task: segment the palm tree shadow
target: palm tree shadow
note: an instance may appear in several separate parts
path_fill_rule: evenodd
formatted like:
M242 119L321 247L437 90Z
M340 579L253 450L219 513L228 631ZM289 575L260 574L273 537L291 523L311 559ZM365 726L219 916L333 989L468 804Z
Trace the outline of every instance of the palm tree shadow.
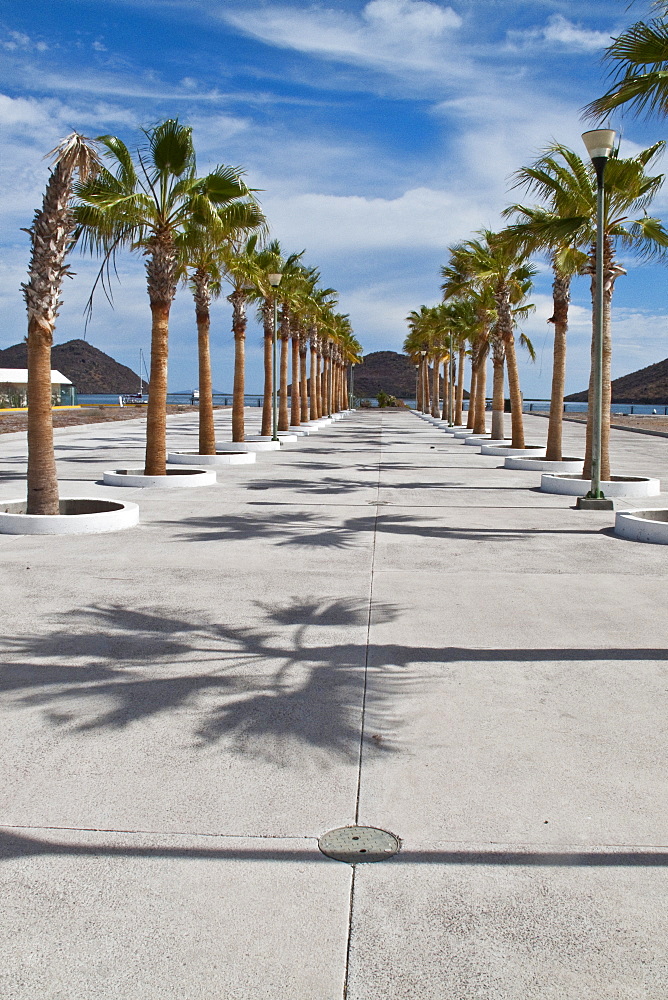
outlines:
M347 599L335 599L324 603L292 601L278 608L258 604L258 625L245 627L147 610L130 610L117 606L92 606L72 613L47 634L12 637L5 640L6 664L1 675L3 694L20 708L41 708L45 721L64 736L127 729L160 715L169 715L176 731L188 728L194 749L220 744L232 752L266 758L287 767L294 762L298 745L319 751L324 766L331 755L354 760L359 752L361 713L365 677L367 604ZM410 677L391 667L378 685L380 701L396 697ZM378 610L379 619L390 621L399 611L389 605Z

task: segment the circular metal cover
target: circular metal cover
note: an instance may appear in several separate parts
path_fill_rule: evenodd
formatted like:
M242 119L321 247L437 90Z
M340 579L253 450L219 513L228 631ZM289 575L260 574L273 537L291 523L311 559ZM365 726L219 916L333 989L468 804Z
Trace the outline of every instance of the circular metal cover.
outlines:
M365 826L347 826L328 831L319 838L319 847L322 853L336 860L353 864L364 862L376 862L386 860L398 852L400 844L398 838L389 832L377 828Z

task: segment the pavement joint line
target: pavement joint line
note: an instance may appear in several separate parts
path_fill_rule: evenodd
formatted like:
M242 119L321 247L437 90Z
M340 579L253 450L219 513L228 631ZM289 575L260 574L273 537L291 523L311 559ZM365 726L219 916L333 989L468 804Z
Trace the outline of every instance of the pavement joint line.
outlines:
M359 824L359 813L364 743L366 701L367 697L369 668L370 636L373 602L373 589L379 509L376 505L370 566L369 594L363 689L362 700L357 782L355 805L355 825ZM343 1000L347 998L348 994L350 961L352 945L352 927L354 903L355 880L356 866L352 865L348 915L348 921L343 991ZM379 450L376 491L378 496L380 492L380 483L382 459L382 414L381 416Z
M343 988L342 1000L347 1000L348 994L350 964L352 945L352 925L354 897L356 866L352 864L351 869L351 877L349 905L346 956L345 960Z

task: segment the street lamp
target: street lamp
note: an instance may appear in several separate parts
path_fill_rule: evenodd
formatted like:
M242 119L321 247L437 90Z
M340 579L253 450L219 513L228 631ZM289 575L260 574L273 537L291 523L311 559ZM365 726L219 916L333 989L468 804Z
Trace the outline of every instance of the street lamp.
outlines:
M422 359L421 368L422 403L422 410L423 414L428 412L427 406L428 394L428 383L425 365L426 350L421 350L420 353Z
M274 296L272 349L272 441L278 441L277 428L277 335L278 313L278 297L275 291ZM276 289L280 283L282 277L282 273L277 272L266 275L272 288Z
M612 153L617 133L610 129L597 129L583 133L582 138L589 154L596 173L597 187L596 282L596 292L594 304L594 346L592 394L589 404L592 408L591 487L585 498L578 498L577 509L614 509L612 500L605 498L601 488L602 386L603 376L603 322L604 300L604 221L605 205L604 174L606 165Z
M449 342L450 364L449 368L450 380L448 418L448 424L451 428L454 424L454 403L455 381L455 365L453 353L453 339L452 332L450 332Z

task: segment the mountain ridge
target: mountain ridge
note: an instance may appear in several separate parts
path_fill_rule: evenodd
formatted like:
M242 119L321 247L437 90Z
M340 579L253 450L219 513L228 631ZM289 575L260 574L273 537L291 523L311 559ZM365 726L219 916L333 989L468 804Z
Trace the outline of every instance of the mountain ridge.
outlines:
M138 392L140 382L139 375L126 366L121 364L99 349L79 338L51 347L52 369L59 371L71 381L80 394L121 394ZM27 368L27 344L23 342L0 350L0 368Z
M668 403L668 358L613 380L611 384L612 390L612 403L664 404ZM564 396L566 402L588 402L588 390Z

